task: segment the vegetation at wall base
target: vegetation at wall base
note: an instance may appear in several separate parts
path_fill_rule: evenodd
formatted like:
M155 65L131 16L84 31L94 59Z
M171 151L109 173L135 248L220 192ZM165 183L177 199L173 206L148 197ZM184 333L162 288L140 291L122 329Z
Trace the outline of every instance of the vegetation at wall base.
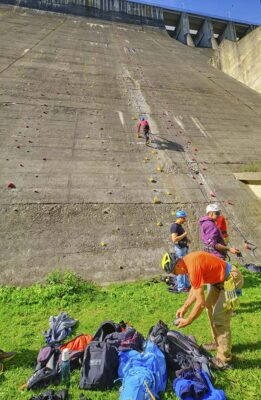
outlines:
M36 284L28 288L0 287L0 348L6 351L17 351L16 357L4 364L4 373L0 375L0 400L28 400L35 394L43 390L30 391L18 389L32 375L39 349L45 344L42 332L48 329L48 320L51 315L58 315L62 310L79 321L71 337L81 333L93 334L103 320L111 319L117 322L121 320L128 321L146 337L149 328L161 319L173 329L172 322L175 318L175 312L182 304L186 298L185 294L172 294L168 292L165 283L159 282L158 278L138 282L113 284L107 287L103 287L87 282L70 272L61 273L58 269L47 277L46 284ZM261 379L260 366L261 360L260 339L261 277L257 274L252 274L242 268L245 278L245 285L241 302L241 306L232 320L234 363L234 369L217 373L215 387L224 389L229 400L241 399L246 400L260 399L260 383ZM197 338L199 344L211 341L206 313L204 312L197 321L185 329L183 333L192 334ZM88 399L95 400L107 399L112 400L118 399L119 385L109 392L85 392ZM71 400L79 400L79 394L84 392L78 388L80 372L77 370L72 372L71 377L70 395ZM175 399L175 395L169 384L168 390L160 396L162 400ZM57 390L62 387L49 386Z

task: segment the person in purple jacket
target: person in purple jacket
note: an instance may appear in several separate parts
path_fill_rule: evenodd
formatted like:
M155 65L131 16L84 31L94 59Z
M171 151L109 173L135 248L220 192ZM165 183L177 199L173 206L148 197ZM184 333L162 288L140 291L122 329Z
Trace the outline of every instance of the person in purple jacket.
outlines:
M199 219L200 231L200 235L201 239L205 246L204 250L224 260L225 260L228 252L230 252L233 254L239 254L240 252L237 248L231 247L226 246L221 232L217 226L216 227L215 221L220 214L221 211L219 206L216 204L209 204L206 208L206 215Z

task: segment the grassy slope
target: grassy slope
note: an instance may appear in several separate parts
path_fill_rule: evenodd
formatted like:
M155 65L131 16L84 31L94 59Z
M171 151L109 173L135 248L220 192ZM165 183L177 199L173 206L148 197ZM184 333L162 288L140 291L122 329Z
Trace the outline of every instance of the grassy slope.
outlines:
M44 287L37 285L24 289L0 288L0 347L7 351L14 350L18 352L17 356L6 364L4 374L0 375L0 400L30 399L33 393L19 390L19 386L31 376L38 351L44 344L41 334L48 326L48 319L50 315L56 315L62 310L67 312L80 322L74 333L93 333L102 321L108 319L129 321L141 332L146 336L148 329L160 319L170 324L175 317L175 311L183 302L186 296L167 293L165 284L149 281L112 285L105 289L97 287L77 279L71 274L66 274L61 284L61 278L58 273L54 273L49 279L48 285ZM246 283L240 309L232 322L234 350L236 357L233 370L218 373L216 387L223 388L230 400L239 399L246 400L259 399L261 391L261 375L259 367L261 363L260 348L260 310L261 300L260 289L261 277L245 272ZM183 332L195 335L199 343L209 341L210 335L206 314L203 315ZM109 393L95 392L86 392L89 399L118 399L118 387ZM73 371L71 379L71 400L78 400L80 391L78 387L79 379L79 371ZM175 399L174 393L170 390L162 395L161 399Z

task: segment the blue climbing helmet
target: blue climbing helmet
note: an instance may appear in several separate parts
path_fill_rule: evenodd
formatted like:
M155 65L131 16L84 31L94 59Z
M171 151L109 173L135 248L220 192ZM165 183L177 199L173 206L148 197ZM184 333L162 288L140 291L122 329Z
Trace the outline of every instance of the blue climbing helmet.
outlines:
M186 218L187 216L186 212L181 210L180 210L178 211L177 211L175 215L177 219L178 218Z
M140 120L143 121L145 120L145 117L144 116L140 116Z

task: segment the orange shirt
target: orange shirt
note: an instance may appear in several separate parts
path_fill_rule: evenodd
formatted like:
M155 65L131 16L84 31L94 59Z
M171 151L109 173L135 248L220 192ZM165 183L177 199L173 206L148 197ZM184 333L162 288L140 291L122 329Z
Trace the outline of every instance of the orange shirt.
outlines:
M185 264L185 268L188 274L191 285L195 289L199 288L205 284L213 284L223 282L225 277L226 269L226 262L212 254L202 251L196 251L190 253L182 258ZM183 263L180 265L183 266Z

